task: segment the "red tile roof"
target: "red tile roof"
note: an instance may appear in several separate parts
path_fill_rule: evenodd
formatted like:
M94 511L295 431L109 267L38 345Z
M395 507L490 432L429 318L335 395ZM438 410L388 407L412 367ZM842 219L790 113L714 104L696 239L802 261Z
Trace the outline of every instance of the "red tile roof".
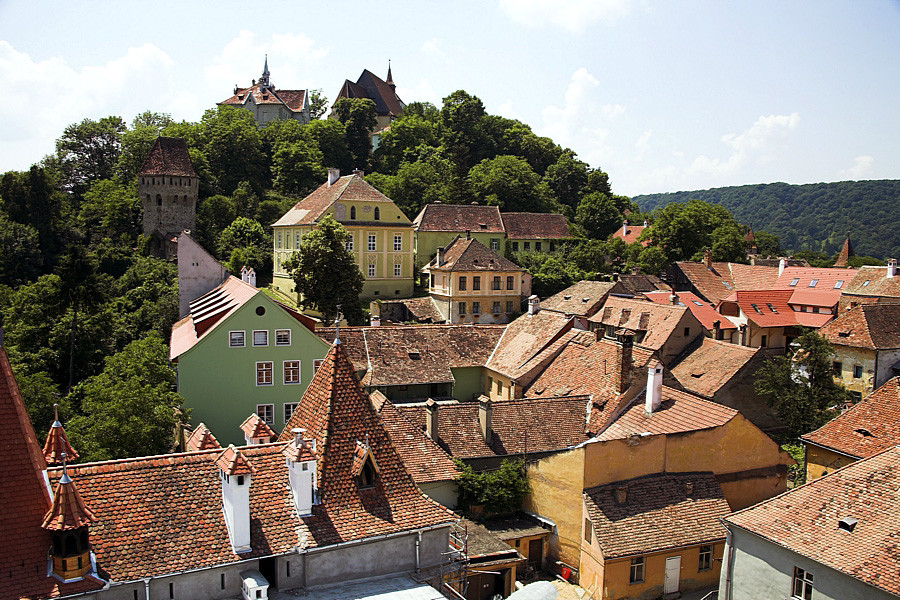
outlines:
M478 402L438 403L438 429L440 446L451 455L460 459L553 451L565 449L585 441L590 437L585 432L587 411L589 398L585 396L569 396L561 398L534 398L518 399L492 403L491 428L492 432L490 444L485 442L480 426ZM399 404L395 407L424 432L427 413L424 405L405 405Z
M660 473L612 483L584 490L583 497L593 528L606 560L722 541L725 537L725 531L719 520L731 512L713 472L691 472L686 473ZM624 491L624 503L618 497Z
M576 283L553 296L541 301L541 310L550 310L570 315L575 315L587 317L591 316L597 312L610 293L617 293L623 286L619 282L597 281L584 280Z
M836 267L846 267L848 263L849 259L855 255L849 236L848 236L845 241L841 251L838 258L833 266Z
M499 207L482 205L463 205L436 203L426 205L414 219L413 224L418 232L456 232L461 233L468 230L474 233L503 233L504 229L500 214Z
M893 277L887 277L888 267L870 266L863 266L857 272L849 284L844 286L844 294L850 297L854 296L900 298L900 274Z
M45 529L53 531L63 531L77 529L96 521L96 517L85 505L74 482L65 472L57 483L55 490L53 504L44 519L41 526Z
M303 225L314 225L336 202L357 201L390 203L393 201L365 181L361 175L354 174L341 177L331 185L326 182L291 208L277 221L271 226L275 227ZM352 221L346 218L337 220L343 223L362 224L409 225L410 221L404 216L395 223L362 220Z
M425 268L430 271L454 272L507 271L523 272L522 268L474 239L466 239L456 236L445 248L442 257L442 264L438 266L436 256Z
M627 329L637 332L646 332L642 340L637 345L655 351L660 350L675 332L688 310L687 306L675 306L667 304L659 304L645 300L632 299L615 297L609 297L601 310L588 320L601 325Z
M634 296L647 291L671 291L671 286L663 282L658 276L638 273L633 273L629 274L618 274L618 282L622 290L622 293ZM613 293L620 293L618 290Z
M249 102L251 94L254 103L262 105L281 104L293 112L303 112L306 90L277 90L271 86L263 88L258 82L249 87L237 89L235 94L217 104L222 105L243 106Z
M818 429L802 436L803 440L858 458L865 458L878 453L890 447L900 445L900 379L895 377L889 380L867 397Z
M790 290L771 290L759 291L739 291L734 293L722 302L735 302L747 318L760 327L783 327L804 324L820 326L831 319L834 315L813 313L803 313L795 312L789 303L790 297L794 293Z
M716 304L736 290L753 290L772 289L778 277L778 269L774 267L745 265L736 263L716 262L711 263L712 269L708 268L704 263L692 262L676 262L677 266L701 295L711 303Z
M44 444L43 451L43 455L48 465L55 465L62 464L64 457L66 461L73 462L79 458L79 455L69 442L63 426L57 417L52 425ZM56 410L55 404L53 409Z
M193 168L187 146L184 139L176 138L158 137L142 165L138 175L163 175L197 177L196 173Z
M189 452L201 450L206 450L220 448L221 446L215 437L204 423L200 423L194 430L185 442L186 447Z
M508 325L485 365L489 369L515 379L529 372L533 366L533 359L574 327L574 320L559 313L543 310L533 315L525 314L516 319Z
M797 290L812 289L819 291L837 291L838 294L856 275L857 269L836 268L793 267L789 266L784 268L773 289L793 289ZM792 286L793 280L798 280ZM814 280L815 284L810 286Z
M551 239L563 239L572 237L566 218L562 214L540 213L501 213L502 222L508 238L512 240Z
M673 292L677 296L679 306L686 306L695 317L703 324L704 328L710 331L714 329L714 323L718 321L722 330L732 330L737 329L737 326L717 312L713 307L691 292L674 292L657 291L655 292L644 292L643 295L648 299L659 304L671 304L670 298Z
M670 373L685 390L706 398L711 398L722 388L732 381L744 368L752 368L765 358L764 349L741 346L704 337L700 346L689 353L677 364L671 367Z
M229 476L240 475L250 475L255 474L256 470L252 464L247 459L236 446L230 445L219 454L215 462L216 467Z
M898 537L897 516L900 512L900 496L897 492L900 481L900 448L895 446L873 456L853 463L825 476L725 518L725 522L749 531L782 547L894 595L900 595L900 572L897 555ZM839 520L850 517L856 519L856 524L851 532L839 527Z
M251 414L240 426L241 431L249 438L271 438L266 441L273 441L278 435L256 414Z
M306 430L305 435L315 440L321 460L317 461L318 490L323 504L313 506L314 515L321 519L327 518L329 529L316 538L317 543L331 543L448 523L452 520L452 513L421 494L404 466L386 431L381 419L370 403L341 344L336 343L328 353L311 381L280 438L284 441L292 438L291 429L301 427ZM366 441L380 470L374 488L360 488L351 472L358 441Z
M819 334L834 345L871 349L876 350L900 348L900 305L892 304L862 304L839 314L839 316L819 330Z
M613 238L619 238L625 241L626 244L631 244L636 242L646 227L643 225L627 225L627 221L625 226L616 230L611 236ZM649 245L649 240L645 240L640 244L645 247Z

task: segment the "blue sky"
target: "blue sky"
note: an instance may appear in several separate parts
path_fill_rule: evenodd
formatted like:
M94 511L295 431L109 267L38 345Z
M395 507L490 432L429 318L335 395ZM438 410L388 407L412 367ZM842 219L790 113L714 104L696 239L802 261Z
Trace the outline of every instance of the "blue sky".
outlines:
M518 119L573 150L590 165L608 171L614 192L627 195L779 181L792 183L900 178L900 4L896 1L729 1L519 0L432 2L173 2L0 0L0 78L7 98L0 106L0 171L25 168L53 150L53 143L68 123L115 114L129 120L147 108L192 121L231 93L233 86L259 77L266 52L274 84L285 89L320 88L332 100L345 79L355 80L365 67L383 77L390 58L399 93L406 102L421 100L436 103L458 88L480 97L490 113Z

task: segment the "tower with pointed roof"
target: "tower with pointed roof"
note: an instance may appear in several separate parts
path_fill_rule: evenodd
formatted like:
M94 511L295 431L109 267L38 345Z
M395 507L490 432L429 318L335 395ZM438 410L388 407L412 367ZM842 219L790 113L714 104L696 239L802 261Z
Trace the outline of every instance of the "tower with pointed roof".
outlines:
M396 86L393 80L390 60L386 81L382 79L367 69L364 70L355 83L346 79L335 99L335 103L342 98L367 98L375 102L377 123L372 133L377 132L385 128L396 118L402 115L406 105L396 93ZM333 112L328 118L336 118Z
M232 95L217 104L221 106L230 106L239 107L249 110L253 115L258 125L262 127L271 121L292 119L306 125L310 120L309 95L308 90L285 90L277 89L272 82L266 54L263 70L259 80L253 80L251 86L243 88L235 85Z
M850 258L855 256L855 254L850 239L849 231L844 243L841 251L836 261L833 266L836 267L848 267Z
M193 167L186 143L182 138L158 137L145 160L138 174L138 193L143 205L143 234L150 237L153 251L168 258L175 258L175 237L186 230L192 230L195 226L199 179Z

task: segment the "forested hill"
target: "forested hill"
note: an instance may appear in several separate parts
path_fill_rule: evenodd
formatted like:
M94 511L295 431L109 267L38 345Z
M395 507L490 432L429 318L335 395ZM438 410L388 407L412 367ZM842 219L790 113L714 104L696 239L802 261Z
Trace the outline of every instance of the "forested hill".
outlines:
M685 202L693 198L721 205L729 210L738 221L779 236L782 246L786 251L815 250L830 255L839 251L849 231L856 255L867 255L881 258L900 257L900 230L897 226L897 211L900 206L900 180L876 180L794 185L779 183L717 188L697 191L642 195L632 198L643 210L649 211L672 202Z

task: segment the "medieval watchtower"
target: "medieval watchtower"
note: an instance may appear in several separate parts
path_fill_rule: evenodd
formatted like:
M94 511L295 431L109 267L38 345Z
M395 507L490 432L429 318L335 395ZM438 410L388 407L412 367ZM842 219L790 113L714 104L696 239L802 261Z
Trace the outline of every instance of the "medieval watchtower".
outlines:
M138 174L138 192L143 204L143 233L156 239L160 246L164 245L164 241L195 227L199 179L193 168L185 141L180 138L158 137Z

